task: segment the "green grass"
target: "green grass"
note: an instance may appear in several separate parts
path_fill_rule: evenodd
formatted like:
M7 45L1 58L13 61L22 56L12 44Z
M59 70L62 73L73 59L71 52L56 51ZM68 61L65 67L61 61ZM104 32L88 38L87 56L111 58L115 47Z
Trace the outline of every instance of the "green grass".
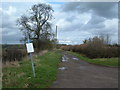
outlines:
M69 53L76 56L76 57L80 58L80 59L93 64L101 65L106 66L119 67L120 65L119 63L118 65L118 58L101 58L91 59L83 55L77 53L66 51Z
M29 60L20 61L19 64L21 66L11 67L3 68L3 80L2 85L3 83L3 88L46 88L50 87L54 80L55 82L57 74L60 61L61 57L60 51L51 51L41 56L32 57L34 58L35 67L36 77L35 79L33 76L31 64L31 61Z

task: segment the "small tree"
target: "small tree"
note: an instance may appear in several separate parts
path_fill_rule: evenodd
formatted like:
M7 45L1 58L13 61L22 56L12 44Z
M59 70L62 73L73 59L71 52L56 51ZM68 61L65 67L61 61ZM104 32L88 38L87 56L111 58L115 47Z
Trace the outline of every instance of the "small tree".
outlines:
M88 40L86 39L84 40L83 41L84 44L88 43Z

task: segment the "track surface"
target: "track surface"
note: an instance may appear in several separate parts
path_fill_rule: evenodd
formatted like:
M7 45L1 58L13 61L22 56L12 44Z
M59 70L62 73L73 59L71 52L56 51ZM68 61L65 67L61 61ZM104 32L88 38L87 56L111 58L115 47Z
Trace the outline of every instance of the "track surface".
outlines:
M59 69L58 77L57 81L55 81L52 87L53 88L118 88L118 68L107 67L103 66L99 66L88 63L79 59L79 60L74 59L76 58L76 57L72 55L65 52L62 52L63 57L64 61L62 63L61 61L60 67L64 67L67 69L61 70Z

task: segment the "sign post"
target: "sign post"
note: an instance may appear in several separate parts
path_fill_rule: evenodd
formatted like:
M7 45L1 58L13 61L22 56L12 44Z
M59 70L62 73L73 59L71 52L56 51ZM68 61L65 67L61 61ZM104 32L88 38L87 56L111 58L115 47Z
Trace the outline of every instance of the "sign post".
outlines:
M34 63L32 57L32 52L34 52L33 43L30 43L30 40L28 38L28 43L26 43L27 51L30 55L31 62L32 66L32 71L35 78L36 76L34 67Z

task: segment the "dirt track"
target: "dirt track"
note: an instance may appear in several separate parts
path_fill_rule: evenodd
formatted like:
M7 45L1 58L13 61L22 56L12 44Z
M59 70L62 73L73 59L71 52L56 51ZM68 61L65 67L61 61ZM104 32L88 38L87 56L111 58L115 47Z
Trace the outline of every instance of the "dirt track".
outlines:
M67 68L63 70L59 70L58 78L57 81L55 81L52 87L53 88L118 88L118 68L113 68L109 67L99 66L91 64L88 63L79 59L78 61L76 58L76 57L65 52L62 52L63 57L64 55L64 60L68 60L66 61L61 62L60 68L61 67L65 67Z

